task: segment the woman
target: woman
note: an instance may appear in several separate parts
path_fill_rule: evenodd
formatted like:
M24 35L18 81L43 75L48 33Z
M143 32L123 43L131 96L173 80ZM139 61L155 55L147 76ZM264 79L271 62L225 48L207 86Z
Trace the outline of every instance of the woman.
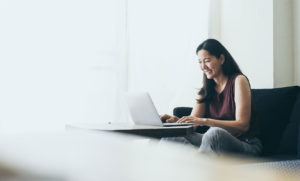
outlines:
M236 153L252 155L257 155L261 153L262 147L260 140L257 138L258 134L258 128L256 120L253 114L254 111L251 102L251 94L250 85L247 77L243 75L237 64L231 55L221 43L214 39L208 39L198 46L196 52L201 69L204 73L203 78L203 85L198 94L197 102L190 116L185 116L180 119L176 116L164 115L160 118L167 122L194 123L194 127L203 126L209 126L210 128L206 133L202 134L198 133L194 133L187 137L183 138L171 138L171 140L180 140L198 147L200 152L219 153Z

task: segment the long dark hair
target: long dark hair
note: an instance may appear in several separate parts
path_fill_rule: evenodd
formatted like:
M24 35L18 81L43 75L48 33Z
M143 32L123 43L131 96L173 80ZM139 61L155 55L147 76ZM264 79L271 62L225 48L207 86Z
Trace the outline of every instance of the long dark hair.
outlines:
M230 77L231 75L238 74L243 74L240 69L239 67L231 55L225 47L218 41L214 39L207 39L198 46L196 50L196 54L201 50L206 50L210 55L214 56L219 59L221 55L223 55L225 59L225 60L222 66L222 71L224 75ZM202 98L197 100L198 103L208 102L212 100L213 97L216 93L215 87L216 83L213 79L207 79L207 78L204 72L203 75L203 86L198 93L199 96L200 94Z

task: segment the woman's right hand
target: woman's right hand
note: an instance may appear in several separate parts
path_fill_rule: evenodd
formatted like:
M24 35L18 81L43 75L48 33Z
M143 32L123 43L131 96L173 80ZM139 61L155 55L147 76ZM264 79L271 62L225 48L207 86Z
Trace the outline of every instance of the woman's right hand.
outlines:
M177 122L179 119L178 117L169 115L167 114L163 114L165 115L161 115L160 118L162 121L162 122L171 123Z

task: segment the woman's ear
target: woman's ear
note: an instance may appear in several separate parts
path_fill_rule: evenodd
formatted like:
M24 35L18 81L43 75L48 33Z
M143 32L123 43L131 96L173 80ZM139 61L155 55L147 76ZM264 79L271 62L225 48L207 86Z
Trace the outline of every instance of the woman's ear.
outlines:
M225 56L222 54L221 53L220 58L221 64L224 64L225 60Z

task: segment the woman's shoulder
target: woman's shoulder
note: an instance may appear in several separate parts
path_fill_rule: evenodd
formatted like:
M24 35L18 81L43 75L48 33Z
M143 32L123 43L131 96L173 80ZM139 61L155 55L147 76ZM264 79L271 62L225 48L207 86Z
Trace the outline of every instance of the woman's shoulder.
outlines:
M250 84L248 79L245 75L241 74L240 74L238 75L237 75L234 82L235 86L234 85L235 89L249 90L250 88Z
M229 77L229 84L230 84L234 87L235 84L239 84L244 82L248 82L248 80L246 76L240 73L235 73L237 74L234 74L230 76Z
M248 79L245 75L241 74L235 74L231 76L230 79L231 79L230 82L230 86L231 84L230 88L234 93L236 89L239 88L243 87L247 88L245 87L250 87L250 85Z
M235 81L234 79L236 85L237 84L243 84L247 83L248 85L249 81L248 79L245 75L241 74L237 74L235 77Z

